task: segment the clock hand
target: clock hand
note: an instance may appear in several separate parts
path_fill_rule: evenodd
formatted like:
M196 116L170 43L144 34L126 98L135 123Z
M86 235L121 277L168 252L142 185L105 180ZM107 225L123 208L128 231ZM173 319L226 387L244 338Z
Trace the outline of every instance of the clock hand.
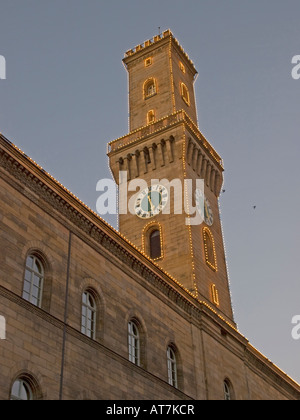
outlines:
M148 195L148 201L150 205L152 213L153 211L154 213L155 207L152 202L150 196L150 192Z
M207 204L205 200L204 205L205 213L205 217L208 218L209 214Z

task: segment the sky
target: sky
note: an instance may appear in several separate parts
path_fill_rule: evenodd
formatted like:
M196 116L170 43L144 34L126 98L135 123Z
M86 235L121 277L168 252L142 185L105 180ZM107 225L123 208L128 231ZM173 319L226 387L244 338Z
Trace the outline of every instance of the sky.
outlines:
M199 73L195 87L196 93L199 128L224 160L225 172L224 192L220 198L226 253L235 318L240 332L258 349L295 380L300 382L300 341L292 338L292 318L300 313L300 282L299 276L300 224L297 216L300 206L299 186L300 124L299 106L300 80L292 78L292 58L300 53L300 0L151 0L47 0L1 0L0 19L0 55L6 60L6 80L0 80L0 131L95 211L98 195L96 184L101 179L111 177L106 154L108 142L128 133L128 87L127 74L122 63L125 51L158 34L159 30L170 29L193 61ZM116 219L110 216L105 219L116 228Z

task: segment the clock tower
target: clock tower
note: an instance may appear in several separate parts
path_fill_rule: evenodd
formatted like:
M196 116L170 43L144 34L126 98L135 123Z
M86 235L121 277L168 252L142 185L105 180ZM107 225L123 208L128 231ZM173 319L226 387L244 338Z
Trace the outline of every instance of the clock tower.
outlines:
M197 298L211 307L226 319L233 322L233 316L219 209L219 197L223 181L223 166L222 159L199 130L198 125L194 86L197 74L193 63L170 31L168 30L126 52L123 62L128 72L129 88L129 134L109 143L108 152L110 167L119 189L126 190L126 203L120 202L122 209L119 215L119 231L150 259ZM193 209L201 214L201 223L193 223ZM140 189L134 190L134 185L140 185ZM190 188L183 188L189 184Z

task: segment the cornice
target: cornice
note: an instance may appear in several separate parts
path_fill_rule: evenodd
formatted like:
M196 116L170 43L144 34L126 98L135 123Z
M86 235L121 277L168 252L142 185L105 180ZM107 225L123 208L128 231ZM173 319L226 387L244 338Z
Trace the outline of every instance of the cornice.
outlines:
M126 150L141 143L154 136L162 135L170 129L183 125L191 134L199 144L201 146L217 165L221 171L224 171L223 162L221 157L201 132L197 126L184 110L180 110L170 115L164 117L156 121L155 122L139 128L119 138L108 143L108 156L111 157L117 154L122 150Z

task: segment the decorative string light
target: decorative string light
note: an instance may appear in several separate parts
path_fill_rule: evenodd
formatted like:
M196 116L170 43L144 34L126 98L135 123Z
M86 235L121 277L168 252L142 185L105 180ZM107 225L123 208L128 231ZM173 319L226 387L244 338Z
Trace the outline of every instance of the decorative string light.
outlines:
M193 288L195 292L195 297L198 298L198 289L196 281L195 267L194 258L193 244L192 235L191 225L189 222L187 225L189 237L190 250L191 262L192 270ZM184 181L187 177L186 166L185 155L186 157L186 136L184 132L183 143L182 161L183 163L183 173ZM188 220L189 218L190 220L189 202L187 189L185 187L185 198L187 205Z
M171 89L172 97L173 113L177 112L176 111L175 93L174 88L174 77L173 73L172 54L172 37L170 37L169 48L169 57L170 73Z

